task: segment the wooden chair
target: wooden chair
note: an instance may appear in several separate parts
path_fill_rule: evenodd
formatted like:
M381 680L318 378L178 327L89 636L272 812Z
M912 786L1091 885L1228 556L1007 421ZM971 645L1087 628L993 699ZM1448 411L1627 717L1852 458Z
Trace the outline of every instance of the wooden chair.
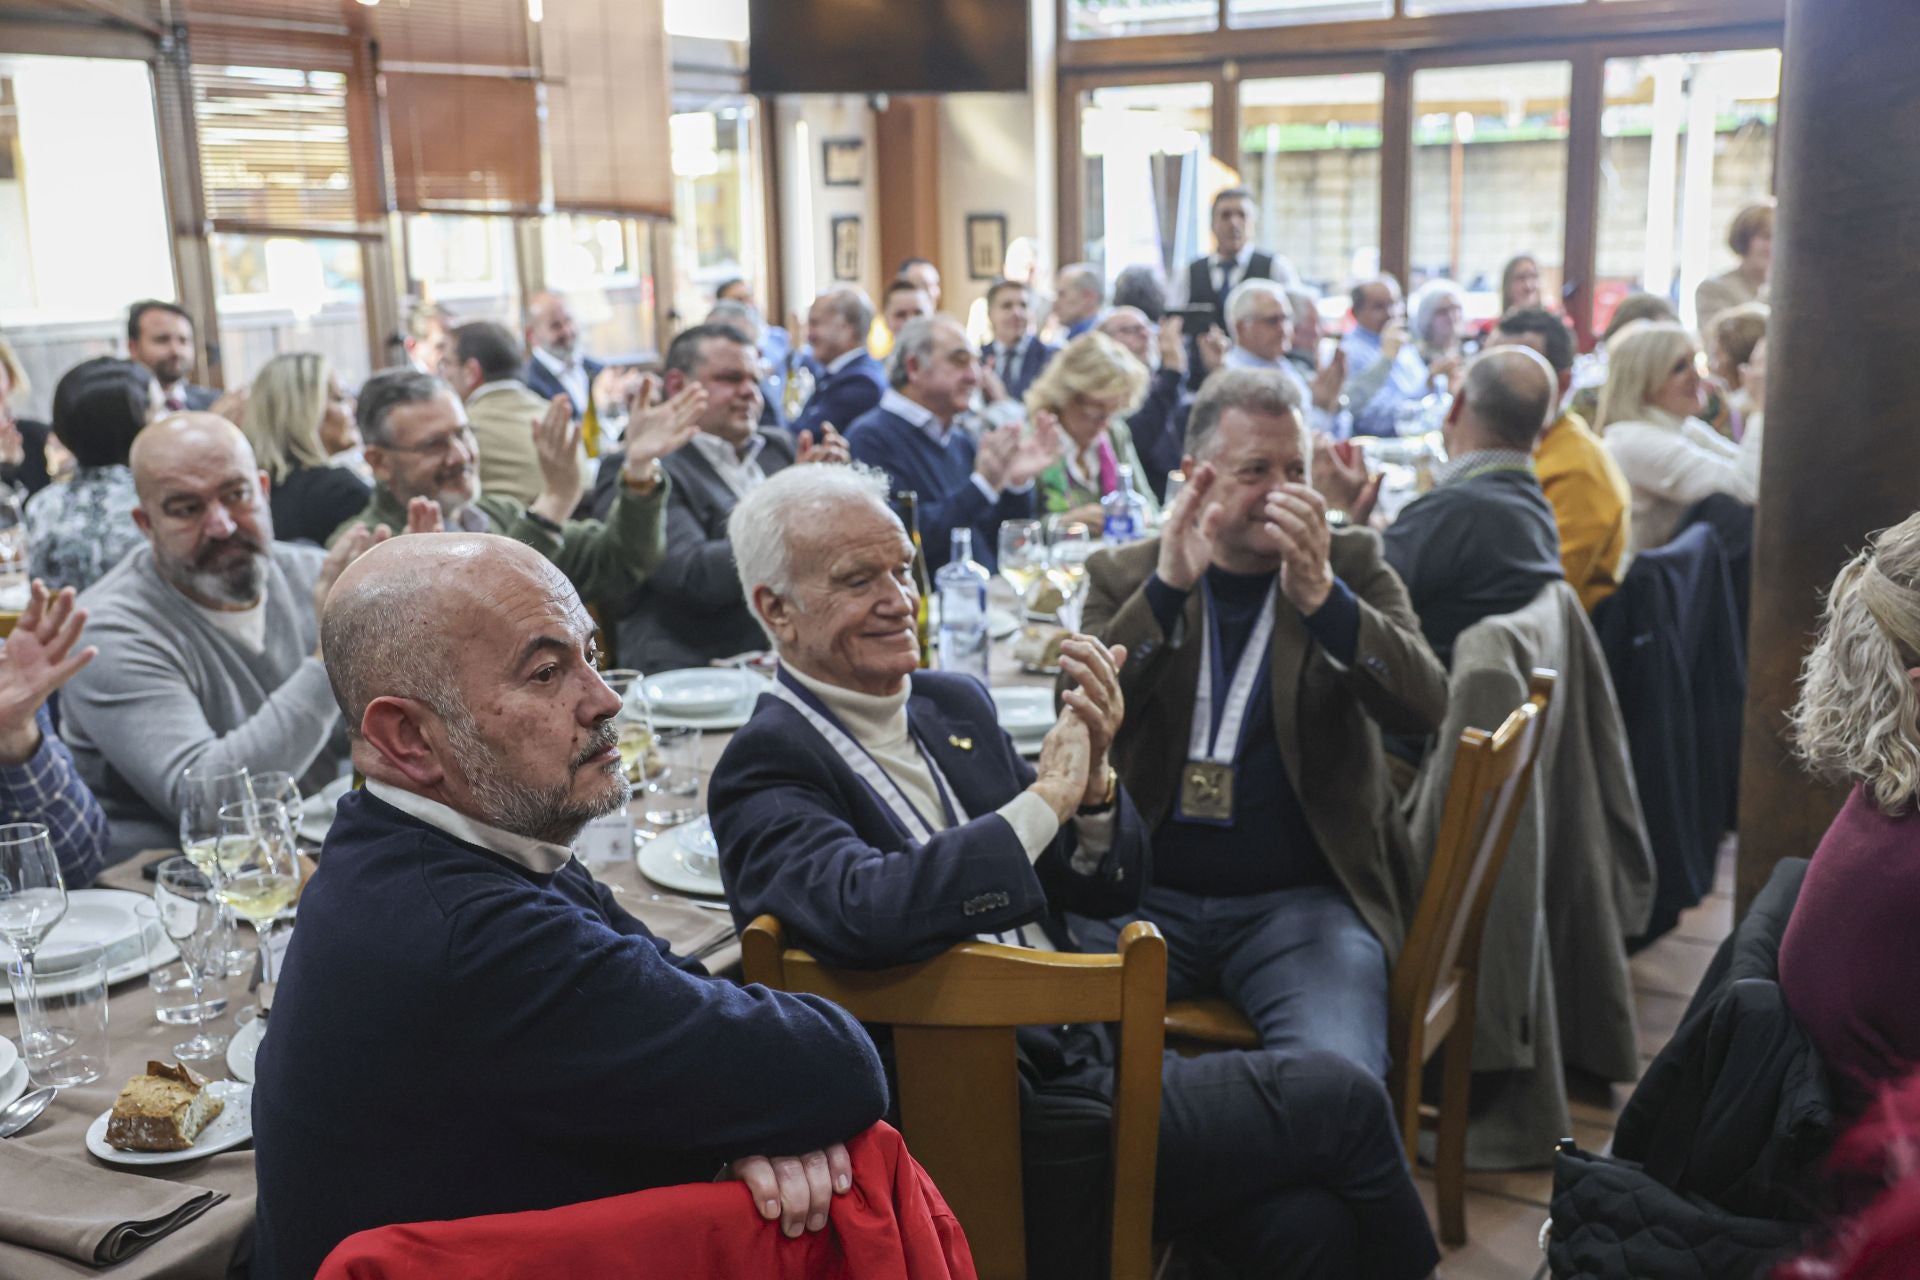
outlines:
M1119 1023L1111 1154L1111 1275L1117 1280L1151 1280L1153 1199L1159 1121L1166 967L1166 943L1154 925L1138 921L1121 932L1116 955L1040 952L988 943L964 943L924 963L871 972L830 969L800 950L787 948L782 923L764 914L742 936L744 977L774 989L823 995L864 1021L892 1027L901 1126L913 1155L926 1167L963 1226L982 1280L1022 1280L1026 1276L1019 1102L1014 1033L1018 1026L1081 1023Z
M1553 672L1534 671L1527 700L1493 733L1470 728L1463 732L1450 777L1439 836L1407 940L1390 978L1389 1039L1392 1064L1388 1082L1409 1160L1416 1159L1421 1126L1437 1129L1435 1176L1442 1240L1449 1245L1465 1244L1465 1155L1478 967L1486 914L1509 844L1530 790L1544 719L1556 678ZM1213 1048L1258 1048L1259 1034L1227 1001L1211 999L1171 1003L1167 1016L1168 1041L1185 1054ZM1445 1047L1440 1106L1421 1104L1422 1068Z

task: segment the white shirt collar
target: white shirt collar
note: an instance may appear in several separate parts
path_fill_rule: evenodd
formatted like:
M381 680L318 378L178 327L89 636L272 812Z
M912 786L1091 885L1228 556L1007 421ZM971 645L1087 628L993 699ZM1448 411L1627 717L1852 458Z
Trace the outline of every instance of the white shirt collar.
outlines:
M835 374L843 370L865 353L864 346L857 345L827 363L826 370L828 374Z
M941 422L933 411L913 401L895 389L890 388L882 394L878 407L882 410L903 418L934 441L944 447L952 431L952 426Z
M511 833L481 822L437 801L369 778L363 788L373 796L406 814L458 840L493 852L538 875L554 875L574 856L570 848Z
M536 346L533 349L532 356L557 376L563 376L583 368L577 353L573 363L564 362L544 348Z
M1233 258L1236 275L1244 273L1249 264L1254 251L1253 243L1249 241ZM1212 267L1216 272L1222 259L1217 249L1212 258Z
M822 702L857 742L869 748L884 747L904 739L908 733L907 702L911 692L910 681L904 682L901 691L892 695L871 695L824 682L800 671L790 663L782 663L782 669Z
M709 463L737 497L745 497L748 491L767 477L757 460L767 443L766 437L756 430L749 438L743 455L734 445L717 435L702 430L692 437L691 444Z
M1024 333L1010 346L994 341L989 344L992 352L996 357L1002 353L1010 353L1017 358L1026 348L1032 337L1032 333Z

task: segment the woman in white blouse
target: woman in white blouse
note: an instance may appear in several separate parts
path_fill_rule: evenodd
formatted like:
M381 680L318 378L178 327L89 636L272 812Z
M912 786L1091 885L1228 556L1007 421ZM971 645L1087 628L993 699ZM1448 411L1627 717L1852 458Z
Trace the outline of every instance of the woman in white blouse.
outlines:
M1705 404L1697 344L1692 335L1678 323L1630 324L1609 343L1607 381L1601 393L1596 427L1632 489L1632 552L1662 545L1674 535L1679 518L1691 505L1712 494L1725 493L1747 504L1755 502L1757 467L1743 457L1743 447L1758 448L1757 435L1750 446L1734 445L1695 416Z

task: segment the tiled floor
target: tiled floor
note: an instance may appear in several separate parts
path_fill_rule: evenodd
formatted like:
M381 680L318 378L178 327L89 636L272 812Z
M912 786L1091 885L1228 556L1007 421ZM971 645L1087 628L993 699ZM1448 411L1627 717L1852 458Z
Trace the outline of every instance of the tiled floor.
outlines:
M1446 1251L1441 1273L1447 1280L1531 1280L1544 1262L1537 1238L1546 1216L1551 1185L1550 1171L1468 1175L1467 1245ZM1733 849L1731 840L1722 851L1714 893L1681 919L1674 931L1632 959L1643 1066L1668 1039L1720 942L1732 928ZM1630 1085L1570 1084L1576 1139L1588 1150L1599 1150L1610 1137L1616 1113L1631 1091ZM1423 1168L1418 1179L1431 1216L1435 1213L1432 1181Z

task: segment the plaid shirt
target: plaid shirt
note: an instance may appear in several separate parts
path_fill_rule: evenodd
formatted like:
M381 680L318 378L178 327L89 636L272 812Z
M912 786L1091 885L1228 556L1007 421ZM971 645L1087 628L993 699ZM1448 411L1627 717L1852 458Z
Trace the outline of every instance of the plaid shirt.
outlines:
M100 805L77 774L71 753L55 732L47 709L42 705L36 717L41 739L40 747L23 765L0 765L0 820L7 822L38 822L46 825L68 889L89 886L101 870L109 826Z

